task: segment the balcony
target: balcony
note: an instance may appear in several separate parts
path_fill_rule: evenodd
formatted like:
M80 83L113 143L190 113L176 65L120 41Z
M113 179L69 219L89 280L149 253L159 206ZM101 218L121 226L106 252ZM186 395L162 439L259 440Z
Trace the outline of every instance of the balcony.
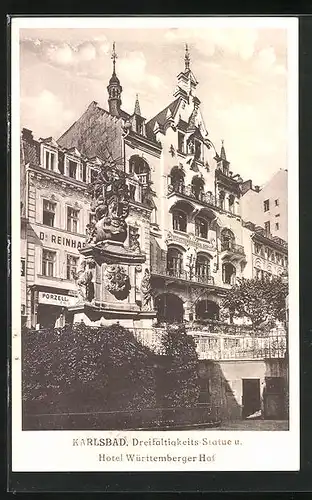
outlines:
M224 241L222 242L221 243L221 248L222 258L227 258L227 260L231 261L238 260L242 261L246 259L244 247L243 246L230 241Z
M182 199L186 199L194 201L199 203L205 206L214 207L218 207L218 201L216 197L210 192L200 192L196 194L193 190L191 185L186 186L182 185L168 185L167 196L170 197L176 195L182 198Z
M182 271L166 269L161 269L158 267L153 267L152 265L151 273L155 275L167 277L171 278L174 280L185 281L205 285L209 286L214 284L214 276L202 276L188 271L180 270Z

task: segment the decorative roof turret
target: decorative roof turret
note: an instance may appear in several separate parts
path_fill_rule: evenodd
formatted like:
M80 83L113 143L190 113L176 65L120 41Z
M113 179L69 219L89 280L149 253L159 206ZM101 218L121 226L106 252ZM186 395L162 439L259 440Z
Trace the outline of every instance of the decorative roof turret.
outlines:
M116 60L118 57L115 50L115 43L114 41L111 59L113 60L113 70L112 75L109 81L109 84L107 88L109 97L108 100L109 108L109 112L114 116L120 116L121 101L121 97L122 87L118 78L116 74Z
M137 116L141 116L140 103L139 104L138 94L136 94L136 98L134 110L134 114L139 115Z
M196 87L198 83L193 73L190 68L190 56L189 51L187 43L185 46L184 67L184 71L179 74L177 78L178 78L178 84L175 90L174 95L176 97L182 97L183 99L188 101L191 94L194 98Z

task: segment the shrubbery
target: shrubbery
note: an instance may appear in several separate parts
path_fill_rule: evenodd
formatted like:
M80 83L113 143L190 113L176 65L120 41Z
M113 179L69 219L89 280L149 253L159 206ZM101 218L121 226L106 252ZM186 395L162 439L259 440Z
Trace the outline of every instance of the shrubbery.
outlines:
M154 368L154 358L150 350L139 343L131 332L118 325L96 328L87 327L83 324L65 326L61 329L52 329L41 331L27 330L22 333L23 365L23 390L24 412L32 414L39 413L88 412L141 409L154 407L156 404Z
M167 358L163 376L164 386L163 402L164 406L173 407L171 406L182 407L191 407L198 403L200 389L197 371L198 359L195 342L191 336L187 335L184 326L177 327L169 327L162 340L162 345Z

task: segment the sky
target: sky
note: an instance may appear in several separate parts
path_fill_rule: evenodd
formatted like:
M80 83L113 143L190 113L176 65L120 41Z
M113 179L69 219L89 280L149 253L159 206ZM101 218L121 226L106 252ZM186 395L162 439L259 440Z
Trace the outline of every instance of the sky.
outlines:
M81 115L93 100L107 110L107 85L112 72L111 49L115 40L117 54L116 71L122 86L122 108L126 111L133 113L136 93L139 97L142 116L150 119L172 101L178 73L183 70L185 42L189 48L192 70L198 80L197 95L201 101L201 108L210 138L219 151L223 139L231 171L241 174L244 180L252 178L254 185L263 185L280 168L287 169L287 33L285 28L247 28L172 29L155 29L35 28L20 29L20 74L21 126L32 130L36 138L52 136L56 139Z

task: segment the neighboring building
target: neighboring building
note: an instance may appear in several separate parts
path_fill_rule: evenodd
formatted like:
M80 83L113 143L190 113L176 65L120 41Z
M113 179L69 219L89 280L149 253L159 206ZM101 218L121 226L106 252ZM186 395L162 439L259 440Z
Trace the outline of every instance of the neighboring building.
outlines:
M241 189L242 193L241 202L242 217L247 221L251 221L260 226L264 227L267 233L287 241L288 235L288 171L281 169L262 187L256 186L252 188L252 180L246 181L241 184Z
M283 368L277 366L283 350L272 351L259 340L258 351L246 342L244 330L237 330L238 338L223 324L216 332L211 324L223 318L220 304L225 290L232 286L238 277L266 279L270 275L279 275L287 266L287 244L264 230L251 214L247 218L241 204L250 197L249 192L261 195L250 189L246 192L246 182L231 171L223 142L218 153L210 138L201 111L196 91L198 83L190 67L189 54L186 50L184 70L178 75L178 84L171 103L148 121L142 114L137 96L132 115L121 109L122 88L115 69L115 52L113 52L113 73L108 86L108 112L93 101L80 118L56 141L50 138L35 140L30 130L23 129L21 142L22 252L22 314L28 326L39 327L65 324L68 308L76 294L76 274L81 260L79 250L85 245L87 225L90 221L90 197L87 186L93 179L98 166L113 161L126 172L131 201L126 245L138 244L147 257L139 272L150 269L158 327L164 323L184 322L197 343L199 355L207 364L202 366L206 396L215 391L213 403L223 405L224 414L231 415L226 400L236 401L236 416L241 413L242 403L246 412L260 404L260 387L266 377L283 377ZM266 195L271 202L277 199L284 211L285 200L279 190L275 196L272 182ZM249 405L241 401L250 397L252 382L244 382L258 377L256 398ZM276 357L273 371L266 356ZM145 333L144 321L140 334L143 342ZM218 369L227 376L222 382ZM206 321L206 330L199 325Z

